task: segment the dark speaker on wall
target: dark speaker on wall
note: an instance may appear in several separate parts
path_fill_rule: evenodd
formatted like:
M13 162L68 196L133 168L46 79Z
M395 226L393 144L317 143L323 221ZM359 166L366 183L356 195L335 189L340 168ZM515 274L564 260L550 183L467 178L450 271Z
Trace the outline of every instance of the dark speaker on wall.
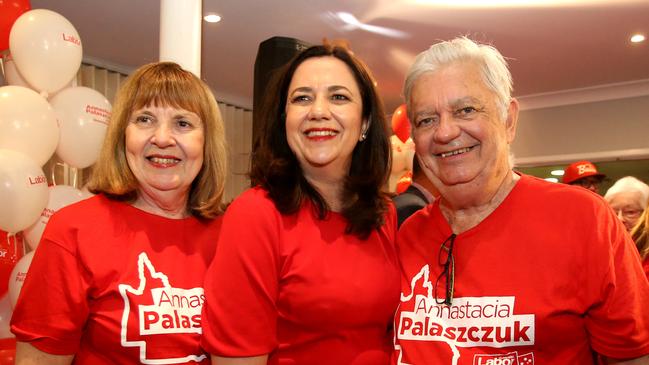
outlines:
M267 86L274 71L287 63L292 57L310 46L308 43L292 38L275 36L260 43L255 61L254 72L253 107L253 141L255 141L262 125L259 119L259 109L263 95L266 91Z

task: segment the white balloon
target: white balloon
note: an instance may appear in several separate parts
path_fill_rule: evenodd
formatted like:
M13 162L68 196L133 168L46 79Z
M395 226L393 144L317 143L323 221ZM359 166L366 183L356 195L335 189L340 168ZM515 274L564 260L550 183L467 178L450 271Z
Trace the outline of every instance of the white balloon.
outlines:
M31 265L35 250L24 255L16 264L10 275L9 279L8 288L8 294L11 305L11 308L15 307L17 300L21 290L30 265Z
M31 87L24 78L20 74L12 58L8 54L4 59L3 65L5 74L5 80L7 85L20 86L24 87L31 88Z
M85 87L72 87L61 90L50 102L58 117L60 132L59 141L56 151L57 155L65 162L73 167L82 168L90 166L97 160L105 135L111 111L111 106L108 100L100 93L93 89Z
M82 58L82 47L79 35L75 28L66 18L55 12L44 9L35 9L23 13L15 22L12 27L9 38L9 48L17 67L27 82L37 90L52 93L62 88L74 78L80 67Z
M89 197L81 191L70 186L62 185L57 185L49 187L49 197L47 205L35 223L23 231L24 236L30 248L34 250L36 249L41 238L46 225L49 221L50 217L60 209L66 206Z
M42 170L33 160L21 153L15 151L0 149L0 202L2 202L2 209L0 209L0 230L12 233L18 232L28 227L37 220L47 203L49 194L45 175Z
M23 153L31 158L40 166L44 165L52 156L58 143L59 131L55 112L45 98L32 90L21 86L6 86L0 88L0 149L9 149Z

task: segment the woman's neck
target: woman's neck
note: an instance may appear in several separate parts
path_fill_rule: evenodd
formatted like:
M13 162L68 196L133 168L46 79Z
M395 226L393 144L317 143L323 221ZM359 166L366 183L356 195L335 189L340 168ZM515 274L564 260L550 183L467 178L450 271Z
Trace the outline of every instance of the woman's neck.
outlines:
M323 198L329 207L330 210L334 212L340 212L343 206L342 195L344 184L344 176L333 176L330 174L305 174L304 176L310 185L314 187Z
M156 191L152 192L141 189L138 191L136 200L132 205L137 208L152 214L173 219L180 219L188 217L189 213L187 209L188 192L180 193L176 192Z

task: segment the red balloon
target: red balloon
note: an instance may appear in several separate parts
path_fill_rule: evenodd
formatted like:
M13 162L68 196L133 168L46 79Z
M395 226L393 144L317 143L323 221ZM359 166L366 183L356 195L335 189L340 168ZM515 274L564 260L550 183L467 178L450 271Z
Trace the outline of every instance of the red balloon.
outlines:
M31 8L29 0L0 0L0 51L3 51L9 48L9 37L11 29L16 19Z
M407 171L398 181L396 185L396 193L399 194L405 192L412 183L412 173L411 171Z
M395 111L392 116L391 125L394 133L404 144L410 136L411 129L410 122L408 118L405 104L401 104Z

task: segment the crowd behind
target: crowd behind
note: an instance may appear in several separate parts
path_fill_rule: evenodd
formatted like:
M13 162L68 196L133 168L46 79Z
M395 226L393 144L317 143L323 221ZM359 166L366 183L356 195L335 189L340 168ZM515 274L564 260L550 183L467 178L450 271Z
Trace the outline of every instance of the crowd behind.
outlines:
M649 279L649 243L647 237L649 228L647 222L649 211L649 185L634 176L627 176L616 180L613 184L604 194L604 198L631 236L637 247L645 272ZM606 176L598 171L596 166L589 161L578 161L569 165L564 171L562 182L567 184L580 186L599 194L601 185Z

